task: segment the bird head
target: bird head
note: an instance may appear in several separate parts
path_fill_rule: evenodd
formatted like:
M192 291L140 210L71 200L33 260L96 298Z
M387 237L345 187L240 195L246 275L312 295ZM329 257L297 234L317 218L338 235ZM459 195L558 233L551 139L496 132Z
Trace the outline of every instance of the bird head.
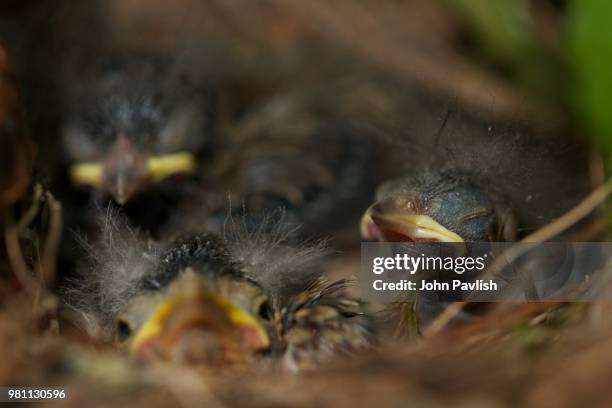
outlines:
M227 276L212 280L189 269L180 274L164 291L142 294L132 299L118 316L116 323L116 337L118 342L129 350L135 357L147 360L156 359L193 363L222 364L239 361L270 347L270 340L265 324L265 319L269 319L268 300L260 287L247 280L237 279Z
M130 284L132 288L115 316L114 334L118 343L139 359L212 364L233 363L250 357L269 348L268 324L272 318L269 299L263 288L244 273L241 263L234 260L222 239L213 234L193 234L173 241L155 257L153 264Z
M401 177L387 182L378 189L377 200L363 215L360 226L362 237L369 240L392 241L472 242L513 240L517 234L513 216L468 175L447 171L440 172Z
M169 74L159 67L160 62L145 60L129 60L95 73L68 97L70 103L64 129L64 144L70 163L70 177L73 184L100 190L111 195L119 204L123 204L138 194L173 176L194 174L196 167L196 155L206 142L210 116L211 99L210 93L198 86L188 83L187 79Z

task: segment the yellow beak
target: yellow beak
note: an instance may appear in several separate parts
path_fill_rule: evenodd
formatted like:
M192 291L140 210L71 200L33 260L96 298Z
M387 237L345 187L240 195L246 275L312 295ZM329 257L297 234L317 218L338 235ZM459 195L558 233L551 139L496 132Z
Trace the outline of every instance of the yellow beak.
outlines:
M169 155L157 156L151 156L146 161L146 170L138 177L139 182L146 183L158 183L171 176L182 174L193 174L196 170L196 161L194 155L184 152ZM91 162L89 163L82 163L71 166L69 171L71 182L75 185L91 187L97 189L111 189L106 184L105 174L106 172L104 163Z
M130 352L136 353L147 345L163 337L169 321L175 314L179 314L186 309L185 305L191 303L191 307L183 320L181 320L179 330L196 327L206 320L201 317L207 314L211 315L217 312L222 313L229 322L240 334L243 345L249 349L256 351L268 349L270 345L270 339L265 329L256 318L247 312L235 306L223 297L206 292L199 291L196 289L186 297L181 295L171 295L160 304L135 334L129 345ZM196 312L192 312L194 304ZM206 296L205 302L201 301Z
M384 231L388 231L400 236L407 237L414 241L425 241L446 242L450 243L455 242L459 243L464 242L463 238L457 234L449 230L427 215L396 212L385 213L376 211L372 207L366 211L362 218L360 226L362 237L368 239L379 238L372 236L372 225L384 235Z

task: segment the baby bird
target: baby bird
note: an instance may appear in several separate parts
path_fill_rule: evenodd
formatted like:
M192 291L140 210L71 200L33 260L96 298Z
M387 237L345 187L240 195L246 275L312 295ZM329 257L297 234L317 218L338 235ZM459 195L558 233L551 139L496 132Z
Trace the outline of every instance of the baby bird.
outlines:
M373 191L375 148L372 136L338 113L332 105L338 102L325 93L314 92L310 94L286 94L267 99L259 106L253 108L240 118L232 132L219 141L212 164L206 172L205 177L212 217L207 220L210 228L217 228L228 214L228 194L230 198L230 213L239 216L248 214L247 221L255 227L272 213L284 214L284 223L300 227L300 235L310 238L332 235L353 221Z
M506 202L478 183L477 178L465 172L448 170L435 171L403 176L385 183L378 189L375 203L367 209L362 218L360 227L362 237L367 240L385 242L417 242L468 243L504 241L514 241L517 236L517 227L514 215ZM424 292L417 295L415 308L418 327L424 327L449 305L438 292ZM471 318L471 314L463 311L454 320L459 321ZM406 311L405 307L400 307L400 314Z
M281 227L263 229L257 234L236 227L227 230L225 237L210 233L192 234L167 242L155 242L144 239L115 213L106 217L100 240L88 245L91 258L80 267L78 276L66 291L67 302L77 311L86 330L94 336L116 339L117 343L138 358L148 361L158 359L190 364L221 366L270 361L278 362L288 369L295 371L312 367L337 354L351 352L368 347L371 334L371 323L363 313L361 303L345 294L346 281L329 283L321 276L320 267L323 249L318 246L293 247L285 245L287 234Z
M490 195L470 174L448 170L399 177L385 183L378 189L375 202L364 214L361 221L361 234L364 239L386 241L476 242L513 241L517 234L516 222L510 208L501 199Z
M112 58L111 61L70 83L71 92L63 98L66 102L63 130L63 139L69 165L69 174L73 184L92 188L111 195L117 203L124 204L139 194L174 176L194 174L196 170L198 156L211 138L214 104L212 93L205 85L175 71L171 64L159 58L147 56L125 56Z
M159 58L131 56L120 58L79 81L65 98L68 102L63 128L64 148L68 156L70 179L74 185L90 187L96 197L111 196L136 223L157 235L175 208L195 207L209 229L218 229L227 215L247 213L255 229L261 217L277 210L286 214L285 222L302 225L302 234L309 237L333 233L337 227L346 225L351 216L357 216L373 190L371 166L373 162L373 146L365 132L334 111L335 100L324 92L290 92L260 97L257 101L242 105L229 87L222 92L220 84L215 84L215 91L198 81L180 75ZM224 105L217 107L215 94L223 93ZM184 175L192 176L189 181L171 182Z
M483 245L470 246L470 243L505 242L517 241L518 235L518 224L514 214L515 204L489 188L485 181L467 172L447 169L402 176L385 183L378 189L375 203L367 209L361 220L361 234L364 239L382 242L415 242L468 243L461 247L471 255L484 249ZM507 285L506 290L514 290L526 299L533 300L550 298L569 290L586 278L577 266L580 254L567 249L563 244L539 251L532 251L516 259L497 275ZM420 292L416 298L416 315L419 326L425 326L447 307L450 301L459 299L443 292ZM453 324L471 318L486 310L483 303L475 303L466 306L454 319ZM480 273L462 275L467 279L475 279L484 275ZM594 263L596 257L591 254L590 258Z

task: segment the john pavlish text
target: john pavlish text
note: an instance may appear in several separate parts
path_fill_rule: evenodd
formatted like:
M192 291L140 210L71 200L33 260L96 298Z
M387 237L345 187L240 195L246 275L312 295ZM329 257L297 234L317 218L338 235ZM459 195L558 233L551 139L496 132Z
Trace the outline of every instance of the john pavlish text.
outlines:
M475 280L470 282L466 282L456 279L449 282L440 282L436 280L418 282L407 280L401 280L397 282L386 282L382 280L375 280L373 283L374 290L379 291L430 291L434 292L441 291L464 291L468 292L479 291L498 291L498 284L492 280Z

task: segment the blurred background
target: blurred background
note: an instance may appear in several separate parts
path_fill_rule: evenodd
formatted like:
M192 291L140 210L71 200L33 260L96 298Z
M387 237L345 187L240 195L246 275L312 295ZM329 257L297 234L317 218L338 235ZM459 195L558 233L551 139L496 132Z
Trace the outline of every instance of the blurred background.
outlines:
M607 202L612 186L608 179L612 146L612 3L604 0L474 0L307 1L89 0L4 0L0 6L0 71L0 201L5 252L1 256L0 343L4 362L0 368L0 384L59 384L74 390L69 406L118 404L192 406L203 402L211 405L298 406L441 405L526 406L607 406L612 399L607 380L612 372L612 326L608 304L528 304L496 312L470 325L426 336L389 336L369 355L343 359L293 380L276 373L257 375L199 376L176 367L156 367L145 375L112 348L60 326L57 314L56 278L64 273L57 265L59 235L57 201L32 187L33 180L50 190L61 203L68 194L67 181L58 175L65 156L60 140L64 91L79 80L80 75L115 53L151 53L168 58L187 75L214 83L222 103L221 126L232 131L251 108L278 94L319 93L338 115L375 136L377 160L370 170L374 184L407 172L443 167L476 173L513 206L520 219L520 238L534 234L544 240L599 241L609 237ZM359 217L332 233L340 253L327 265L331 275L354 276L359 269ZM34 221L30 233L18 235L17 216ZM374 187L366 186L356 212L362 211L372 197ZM14 259L15 242L20 246L24 259ZM46 199L41 207L29 210L42 194ZM32 269L33 280L17 270Z

